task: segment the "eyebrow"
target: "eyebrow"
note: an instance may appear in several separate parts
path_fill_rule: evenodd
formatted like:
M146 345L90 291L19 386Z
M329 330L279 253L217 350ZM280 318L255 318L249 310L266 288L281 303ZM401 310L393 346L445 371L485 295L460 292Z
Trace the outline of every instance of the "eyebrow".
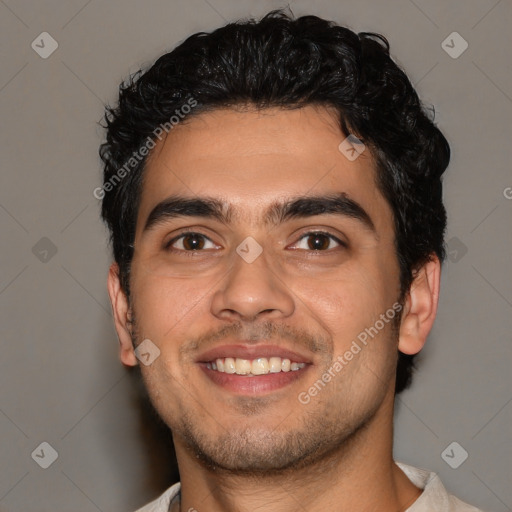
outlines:
M325 196L304 196L294 197L281 202L277 201L271 204L264 214L263 220L266 225L277 225L294 218L306 218L314 216L327 214L350 218L360 221L363 226L374 234L376 234L375 226L370 216L360 204L345 193L339 193ZM218 199L210 197L199 197L171 196L160 202L153 208L146 221L143 229L143 233L152 229L170 219L181 217L197 217L213 219L227 225L242 217L241 212L236 210L230 205Z

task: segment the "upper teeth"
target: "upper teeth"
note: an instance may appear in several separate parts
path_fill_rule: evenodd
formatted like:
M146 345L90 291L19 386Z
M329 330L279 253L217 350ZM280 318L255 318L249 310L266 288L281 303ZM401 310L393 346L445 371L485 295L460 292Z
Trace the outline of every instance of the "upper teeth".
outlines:
M262 357L251 360L227 357L228 358L219 358L214 361L206 363L207 368L221 372L230 374L247 375L262 375L272 373L295 371L305 367L305 363L290 362L290 359L283 359L279 357L272 357L268 358Z

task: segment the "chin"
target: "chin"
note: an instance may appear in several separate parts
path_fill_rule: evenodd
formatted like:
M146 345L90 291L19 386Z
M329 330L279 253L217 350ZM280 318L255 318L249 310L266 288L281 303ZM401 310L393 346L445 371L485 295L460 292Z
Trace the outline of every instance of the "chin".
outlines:
M189 453L205 467L212 471L231 473L239 475L256 476L285 475L288 471L295 472L299 469L311 466L321 461L327 462L341 449L350 444L350 440L360 428L344 428L340 425L326 436L326 430L323 422L317 421L316 425L309 424L282 432L277 432L275 426L263 430L260 423L256 428L247 427L236 430L225 431L213 437L211 432L198 431L197 427L192 429L186 428L181 436L185 441Z

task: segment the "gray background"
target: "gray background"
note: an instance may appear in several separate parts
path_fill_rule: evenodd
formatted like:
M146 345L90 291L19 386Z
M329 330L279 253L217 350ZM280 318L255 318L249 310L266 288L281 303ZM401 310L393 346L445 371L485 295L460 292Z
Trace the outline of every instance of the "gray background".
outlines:
M0 288L1 322L0 355L0 510L7 512L56 511L125 511L135 509L163 490L167 477L156 478L159 446L141 416L138 386L118 361L117 344L105 283L110 256L93 189L100 184L100 166L97 149L103 135L98 125L105 102L115 102L118 84L127 74L145 66L193 32L213 29L228 20L260 14L285 4L275 1L193 0L186 1L0 0L0 79L1 153L0 224L2 236ZM290 3L295 14L318 14L361 31L379 31L388 37L393 55L407 71L425 102L435 104L437 121L452 145L453 159L445 180L450 258L444 265L440 311L413 386L396 403L396 459L436 471L450 491L485 509L500 512L512 508L512 444L511 327L512 287L510 267L511 241L512 177L510 170L512 133L511 8L510 0L318 1L313 4L297 0ZM30 45L45 30L58 42L58 49L45 60ZM470 44L464 54L452 59L441 44L455 30ZM440 455L455 440L470 456L455 470ZM41 442L48 442L58 453L58 459L46 470L36 464L52 454L30 457ZM463 452L458 447L450 455L455 462ZM460 50L460 42L448 39L446 44Z

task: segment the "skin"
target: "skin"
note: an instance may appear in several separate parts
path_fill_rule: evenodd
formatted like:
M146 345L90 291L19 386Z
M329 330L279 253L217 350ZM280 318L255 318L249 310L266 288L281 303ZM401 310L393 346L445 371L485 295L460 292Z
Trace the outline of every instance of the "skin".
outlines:
M391 209L375 184L375 163L368 148L352 163L337 149L343 138L334 114L325 108L310 106L294 110L268 109L262 111L225 109L197 115L175 127L166 139L155 147L147 163L136 228L130 302L120 287L117 264L111 266L107 283L124 365L138 365L132 345L148 338L160 349L160 356L149 366L141 365L142 375L154 406L173 432L182 484L181 510L236 511L395 511L407 509L421 494L392 460L394 389L397 348L408 355L420 351L436 317L441 267L436 257L416 272L413 284L404 299L401 319L394 333L390 322L306 405L297 400L299 393L308 390L349 348L360 332L369 327L399 299L399 273ZM311 362L298 379L275 391L242 395L213 384L196 362L204 350L239 339L254 346L266 342L296 350ZM373 221L375 233L357 219L326 214L294 219L268 227L262 216L271 203L298 196L325 195L345 192L365 209ZM213 219L181 217L170 219L148 231L142 230L153 207L173 194L218 198L238 212L227 225ZM211 241L188 259L183 239L174 243L175 254L161 248L184 228L203 234ZM240 258L234 249L249 235L262 246L263 253L251 264ZM326 231L348 244L344 247L327 238L321 250L312 251L304 234L317 230Z

